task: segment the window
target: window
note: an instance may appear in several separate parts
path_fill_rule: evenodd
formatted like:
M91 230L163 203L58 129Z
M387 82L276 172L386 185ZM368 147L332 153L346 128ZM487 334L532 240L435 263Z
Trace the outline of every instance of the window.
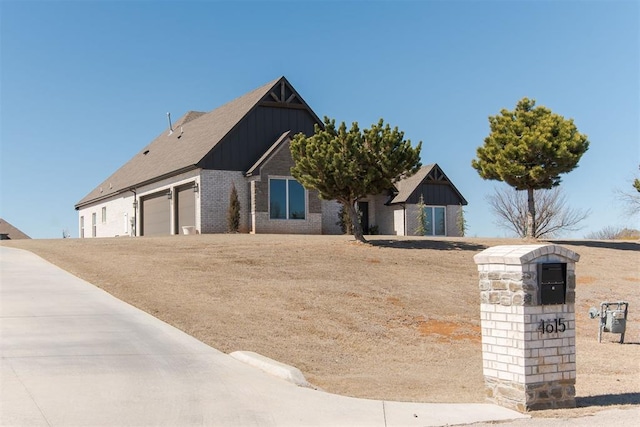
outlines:
M102 207L101 217L102 223L102 224L106 224L106 207Z
M304 220L306 217L306 192L302 185L293 179L283 178L281 179L270 179L269 184L269 203L270 219L277 219Z
M80 219L80 238L84 238L84 216L81 216Z
M97 226L96 223L97 219L97 215L94 211L94 213L92 213L92 237L96 237Z
M425 235L432 236L446 236L445 207L424 206L426 217L426 222Z

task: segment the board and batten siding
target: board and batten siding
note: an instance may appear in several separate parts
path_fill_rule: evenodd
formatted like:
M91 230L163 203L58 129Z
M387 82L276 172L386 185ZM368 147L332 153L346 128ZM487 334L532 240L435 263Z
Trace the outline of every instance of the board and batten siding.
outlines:
M407 203L410 204L417 204L419 201L421 193L424 199L424 203L428 205L437 206L457 205L461 203L460 198L448 182L425 182L420 187L420 191L416 191L408 198Z
M313 135L315 119L309 112L303 109L258 106L248 116L208 153L198 166L204 169L228 170L246 172L276 141L284 133L290 130L294 135L301 132L307 135Z

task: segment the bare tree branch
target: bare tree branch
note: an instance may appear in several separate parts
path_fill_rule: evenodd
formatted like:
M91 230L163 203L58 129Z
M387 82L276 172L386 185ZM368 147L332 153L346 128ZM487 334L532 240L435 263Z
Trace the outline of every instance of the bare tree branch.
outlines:
M632 239L637 240L640 236L640 231L623 227L615 226L607 226L602 229L596 232L592 232L585 236L586 239L601 240L613 240Z
M632 190L626 191L619 190L615 190L618 199L622 202L625 214L629 216L633 216L640 213L640 192Z
M617 196L618 200L622 202L624 210L624 214L628 216L634 216L640 214L640 178L632 178L628 186L625 190L615 189L614 191ZM639 167L640 170L640 164Z
M547 237L556 237L563 232L576 231L582 228L579 224L590 215L590 210L573 209L567 206L566 198L559 187L549 190L535 190L534 195L536 210L536 225L532 235L536 238ZM517 191L512 188L496 188L493 194L488 195L486 199L497 218L496 224L501 227L510 230L520 237L527 237L527 217L528 203L526 191Z

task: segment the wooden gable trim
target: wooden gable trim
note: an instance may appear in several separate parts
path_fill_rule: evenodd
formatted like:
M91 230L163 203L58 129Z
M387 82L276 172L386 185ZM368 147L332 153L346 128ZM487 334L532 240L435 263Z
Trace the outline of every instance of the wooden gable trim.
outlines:
M276 102L270 101L263 101L258 105L265 107L285 108L294 109L308 110L309 109L302 104Z
M450 181L439 167L439 166L435 165L425 178L425 181L437 181L451 184L451 182Z
M299 94L287 80L284 75L272 88L269 92L257 105L258 106L282 108L287 108L307 110L318 124L323 128L323 123L320 119ZM291 93L287 96L287 92Z
M461 204L466 206L468 203L459 191L451 181L437 164L434 164L433 168L429 172L423 181L417 186L409 197L410 199L417 192L421 192L423 185L435 184L446 185L450 186L454 193L460 198Z
M243 122L258 108L262 106L266 107L289 108L306 110L320 127L324 128L323 123L293 87L287 80L283 75L269 90L263 98L250 108L245 114L213 148L196 164L202 169L209 159L213 156L216 149L223 144L226 138L238 129ZM285 86L289 88L292 93L300 103L293 103L279 102L276 88L280 87L281 95Z

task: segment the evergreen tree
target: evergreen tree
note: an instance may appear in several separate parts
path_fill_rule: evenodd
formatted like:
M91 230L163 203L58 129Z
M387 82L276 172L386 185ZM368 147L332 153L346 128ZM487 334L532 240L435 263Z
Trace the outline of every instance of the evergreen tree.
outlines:
M417 206L419 210L417 217L418 226L415 231L416 235L425 236L427 229L427 217L425 209L425 205L423 196L421 193Z
M503 181L518 190L526 190L528 198L527 225L527 238L534 238L533 232L536 228L536 216L534 194L534 190L549 189L559 185L561 181L560 174L566 173L576 168L581 157L588 150L589 142L586 135L579 133L572 119L567 120L563 117L542 106L535 107L535 101L523 97L512 112L503 108L499 115L489 117L491 134L484 140L484 145L477 149L477 159L472 160L472 165L483 179Z
M349 131L343 121L337 129L334 120L324 117L324 128L316 125L314 135L307 137L303 134L297 134L291 142L290 149L295 165L291 170L291 175L306 188L318 190L322 199L339 201L348 213L353 227L354 236L358 241L365 242L362 227L355 206L357 200L371 194L379 194L392 188L394 181L413 174L421 167L420 158L421 141L415 149L409 140L404 140L404 133L383 123L383 119L362 132L354 121Z
M463 206L460 203L458 213L456 219L456 225L458 230L461 237L464 237L466 233L467 229L467 222L466 220Z
M228 232L238 232L240 224L240 203L238 198L238 194L234 184L232 184L230 194L228 211L227 212L227 216Z

